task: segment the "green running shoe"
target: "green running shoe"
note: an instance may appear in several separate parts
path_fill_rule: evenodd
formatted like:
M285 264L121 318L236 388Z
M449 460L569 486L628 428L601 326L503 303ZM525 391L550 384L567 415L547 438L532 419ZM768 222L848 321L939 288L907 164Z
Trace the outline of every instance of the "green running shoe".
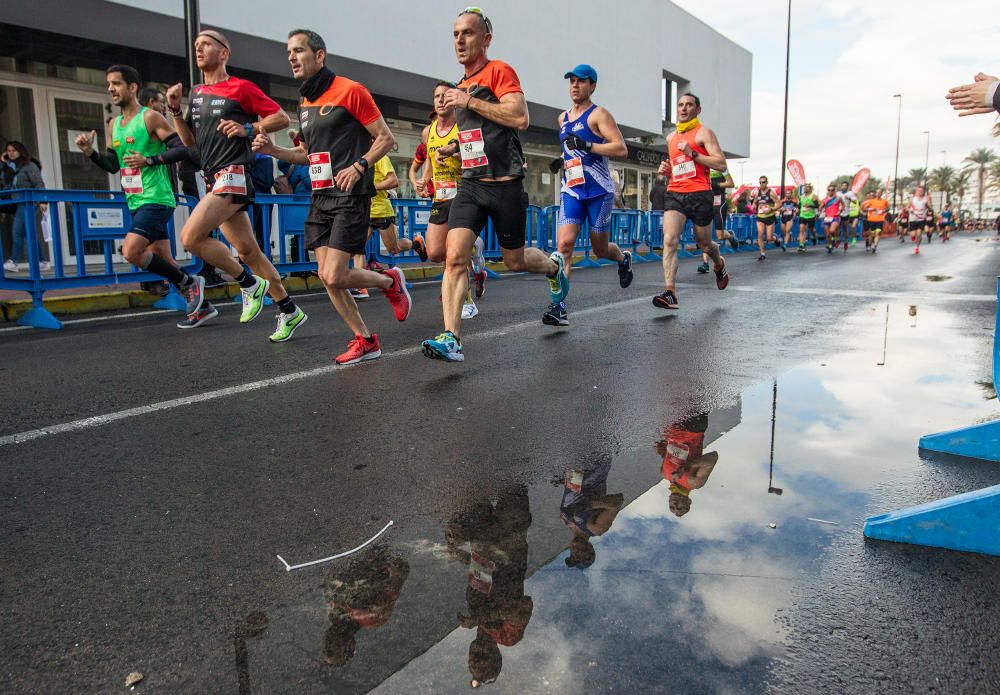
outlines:
M268 281L255 275L256 284L249 288L240 288L243 308L240 319L240 323L248 323L258 316L263 306L265 298L270 285Z
M277 316L277 324L275 332L269 336L269 340L276 343L288 341L292 336L296 329L308 320L308 317L300 307L296 307L296 312L292 314L287 314L279 312Z

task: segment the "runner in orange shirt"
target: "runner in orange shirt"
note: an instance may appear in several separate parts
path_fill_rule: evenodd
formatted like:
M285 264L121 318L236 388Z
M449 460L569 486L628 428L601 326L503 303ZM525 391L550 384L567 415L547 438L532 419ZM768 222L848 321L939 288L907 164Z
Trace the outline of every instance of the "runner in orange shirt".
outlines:
M883 192L880 188L877 193L871 191L861 205L861 212L864 216L863 227L863 235L865 238L866 250L877 254L877 248L888 209L888 202L883 196Z

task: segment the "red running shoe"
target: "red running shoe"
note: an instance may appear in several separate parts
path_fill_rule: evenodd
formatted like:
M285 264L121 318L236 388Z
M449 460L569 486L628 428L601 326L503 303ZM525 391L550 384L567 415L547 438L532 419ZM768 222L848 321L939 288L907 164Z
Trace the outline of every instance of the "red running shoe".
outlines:
M383 290L386 297L392 306L396 319L401 322L406 320L411 310L411 299L408 291L406 287L406 280L404 274L398 267L387 269L384 274L394 280L393 284L390 288Z
M412 240L413 251L417 254L421 262L427 262L428 256L425 243L423 237L417 234Z
M350 365L365 361L377 359L381 356L381 352L378 334L373 334L369 340L357 334L354 339L348 343L347 350L335 358L336 363L340 365Z

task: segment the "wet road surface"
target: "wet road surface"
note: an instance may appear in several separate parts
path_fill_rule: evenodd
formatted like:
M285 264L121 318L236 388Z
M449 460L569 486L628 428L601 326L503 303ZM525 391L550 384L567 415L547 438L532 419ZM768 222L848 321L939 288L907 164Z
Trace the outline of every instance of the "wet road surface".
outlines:
M997 692L1000 560L863 540L862 521L871 514L1000 483L996 464L920 455L917 437L999 414L989 381L999 244L962 239L926 246L917 258L891 240L875 258L855 247L846 258L819 253L729 257L732 285L722 293L687 260L680 265L679 312L666 314L649 304L661 281L658 264L638 265L634 286L621 291L613 268L574 272L568 331L541 325L546 285L528 277L491 282L477 318L466 325L464 366L429 362L415 346L438 331L437 286L416 286L414 314L400 326L378 296L361 309L383 340L384 359L349 369L328 367L348 338L321 295L300 300L312 319L290 344L269 345L267 317L240 327L234 307L202 330L177 331L171 314L72 324L63 332L0 331L4 392L0 478L3 500L0 688L5 692L110 692L140 670L146 692L459 692L477 678L495 692L639 691L644 692ZM378 542L349 559L287 573L274 555L296 564L362 544L391 520L395 523ZM885 367L881 362L887 303L889 322ZM72 422L74 431L47 434L51 425Z

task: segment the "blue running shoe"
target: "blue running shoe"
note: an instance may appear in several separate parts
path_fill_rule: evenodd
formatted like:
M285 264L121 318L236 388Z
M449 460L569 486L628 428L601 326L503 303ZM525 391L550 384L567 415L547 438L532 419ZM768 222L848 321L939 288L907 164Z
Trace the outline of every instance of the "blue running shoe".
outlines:
M630 286L634 276L632 268L632 255L631 251L623 251L623 260L619 265L618 272L620 287L624 289Z
M550 289L550 300L552 304L557 304L565 300L568 294L570 286L568 277L565 272L565 261L562 255L557 251L551 254L549 258L557 264L557 271L554 276L548 278Z
M451 331L445 331L434 338L430 340L426 340L421 344L423 353L428 358L454 362L464 362L464 356L460 342Z

